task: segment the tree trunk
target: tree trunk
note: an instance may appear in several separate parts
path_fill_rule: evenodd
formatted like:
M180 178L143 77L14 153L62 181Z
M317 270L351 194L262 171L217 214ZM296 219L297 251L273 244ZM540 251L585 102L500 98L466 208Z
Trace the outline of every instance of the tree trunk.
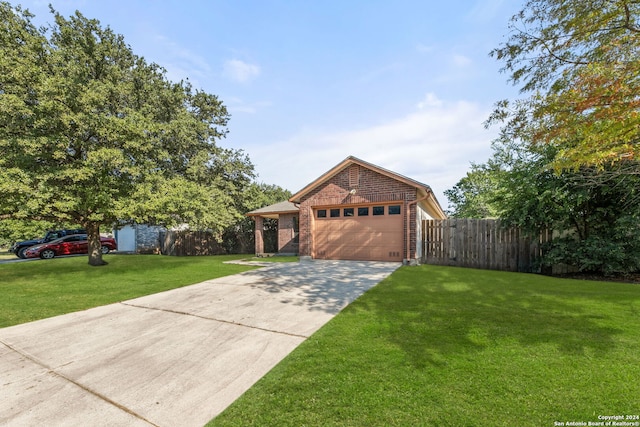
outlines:
M100 237L99 223L88 222L84 225L87 232L88 244L89 265L94 266L102 266L108 264L102 258L101 244Z

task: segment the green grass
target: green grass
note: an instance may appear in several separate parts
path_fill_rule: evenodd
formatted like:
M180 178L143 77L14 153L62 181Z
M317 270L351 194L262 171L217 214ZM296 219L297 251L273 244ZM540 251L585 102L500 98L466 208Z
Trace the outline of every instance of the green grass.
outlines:
M555 422L596 422L598 415L636 414L640 413L640 286L620 283L579 281L524 274L429 266L403 267L352 304L294 351L208 426L553 426Z
M542 276L428 266L402 268L368 292L310 338L209 425L214 426L487 426L552 426L557 421L596 422L598 415L637 414L640 386L640 285L567 280ZM251 269L247 266L222 263L231 259L247 259L247 256L203 257L169 257L149 255L107 255L108 267L88 267L86 256L0 265L0 328L21 323L137 297ZM277 257L260 260L297 261Z
M0 327L4 327L107 304L197 283L209 279L234 274L255 268L250 266L227 264L222 262L234 259L246 259L247 255L231 256L173 257L153 255L107 255L103 257L110 264L102 267L92 267L87 264L87 257L58 258L51 260L0 264Z
M15 254L8 252L3 252L0 252L0 260L16 259L17 258Z

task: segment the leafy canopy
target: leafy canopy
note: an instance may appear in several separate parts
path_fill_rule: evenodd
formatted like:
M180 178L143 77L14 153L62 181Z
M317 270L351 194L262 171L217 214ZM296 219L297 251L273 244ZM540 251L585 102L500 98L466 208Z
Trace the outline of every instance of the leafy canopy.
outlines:
M263 183L253 183L247 186L241 198L238 202L242 212L246 213L263 207L287 200L292 196L291 192L276 185L272 185ZM243 219L239 220L226 230L223 236L223 243L228 253L250 253L254 251L255 239L255 220L245 216ZM263 235L265 246L271 252L277 251L277 235L278 219L265 218L263 224L265 233Z
M520 139L527 142L552 144L559 148L553 163L556 169L590 166L602 167L622 160L640 159L640 0L528 0L520 12L511 19L509 40L490 53L504 64L503 71L508 73L510 81L520 86L523 93L530 93L529 97L512 102L500 100L488 123L503 123L501 136L504 141Z
M240 216L234 204L253 176L253 166L243 152L220 148L215 142L225 136L229 114L218 97L193 88L189 82L170 83L164 69L134 54L122 36L77 12L67 19L51 9L55 23L48 27L36 27L31 21L33 14L0 1L0 194L0 218L40 220L81 224L90 234L90 264L101 264L98 235L100 226L126 220L170 225L183 222L221 232Z
M571 265L582 271L605 273L628 273L640 270L640 175L628 172L638 169L638 163L628 161L600 168L584 167L574 170L555 171L549 166L557 156L557 148L551 145L528 146L517 142L506 144L495 142L493 146L493 155L485 164L477 165L448 192L457 195L451 199L457 216L484 217L498 215L506 225L516 226L536 238L544 230L555 230L554 240L546 247L542 263L549 266L561 263Z
M472 164L471 169L454 187L443 192L449 201L448 215L453 217L460 218L493 218L497 217L497 211L493 205L491 198L492 192L496 185L495 178L501 172L491 168L484 164Z

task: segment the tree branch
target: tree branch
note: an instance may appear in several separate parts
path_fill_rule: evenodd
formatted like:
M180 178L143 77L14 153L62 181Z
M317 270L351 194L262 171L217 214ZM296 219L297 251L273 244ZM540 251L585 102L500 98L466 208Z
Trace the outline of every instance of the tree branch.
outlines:
M633 25L632 15L629 6L628 2L625 1L623 7L624 7L625 15L625 21L624 28L628 29L630 31L638 33L640 30L637 26Z

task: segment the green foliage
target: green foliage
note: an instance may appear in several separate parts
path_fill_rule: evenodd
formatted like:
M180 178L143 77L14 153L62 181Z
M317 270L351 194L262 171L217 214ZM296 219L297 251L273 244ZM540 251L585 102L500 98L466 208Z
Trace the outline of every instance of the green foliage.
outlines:
M74 224L69 222L65 223L58 223L47 221L41 221L19 220L6 219L0 221L0 248L8 248L15 242L43 238L47 231L62 229L77 229L82 227L78 224Z
M612 275L632 273L640 271L640 217L629 215L615 220L611 226L597 233L593 233L583 239L577 239L571 236L555 238L547 248L544 261L548 265L562 263L576 266L580 271L604 273L606 275Z
M554 171L551 166L559 151L553 146L528 146L516 143L503 144L496 141L492 158L485 164L477 166L467 177L480 172L483 176L482 194L480 198L468 197L462 199L461 212L471 212L489 208L507 225L519 227L535 237L544 230L554 230L556 234L553 242L548 248L542 261L546 265L561 263L572 265L580 270L608 274L633 272L640 270L640 164L628 161L601 169L583 167L576 170Z
M239 211L245 213L267 206L287 200L292 196L291 192L275 185L270 185L262 183L253 183L246 187L242 195L237 201ZM226 229L223 236L223 243L228 253L250 253L254 252L255 224L254 220L245 216ZM264 236L265 242L265 247L277 247L277 220L272 220L267 218L264 222L265 232Z
M549 169L548 165L556 155L547 147L526 162L517 162L506 172L493 199L505 223L518 226L534 235L545 229L555 230L557 234L544 256L543 263L549 266L558 263L565 263L576 267L580 270L608 274L633 272L640 269L640 175L621 173L619 167L609 167L603 170L585 168L557 173Z
M640 3L633 0L600 0L588 2L581 0L528 0L521 11L511 19L509 39L491 54L504 63L503 71L509 74L510 81L521 86L522 93L531 93L530 97L510 102L505 100L498 103L489 123L502 122L502 140L521 139L528 142L552 144L559 148L559 155L552 161L556 169L574 169L584 166L604 166L624 160L639 159L640 125L640 21Z
M497 212L489 198L496 185L495 175L499 173L499 170L493 170L487 165L481 165L473 164L470 171L451 189L445 191L444 193L450 203L448 215L455 218L491 218L497 216Z
M134 54L121 35L78 13L66 19L51 9L56 23L49 28L35 28L29 14L4 2L0 2L0 176L0 217L78 223L97 237L100 225L111 225L123 219L169 225L187 222L194 227L211 229L219 234L241 216L236 200L253 177L253 166L242 152L220 148L215 141L225 136L229 113L217 97L192 88L189 82L174 83L167 80L165 70ZM101 263L99 250L90 249L90 262Z
M29 240L43 237L47 230L56 228L54 224L45 222L37 221L13 220L0 220L0 248L7 248L12 244L17 241Z

